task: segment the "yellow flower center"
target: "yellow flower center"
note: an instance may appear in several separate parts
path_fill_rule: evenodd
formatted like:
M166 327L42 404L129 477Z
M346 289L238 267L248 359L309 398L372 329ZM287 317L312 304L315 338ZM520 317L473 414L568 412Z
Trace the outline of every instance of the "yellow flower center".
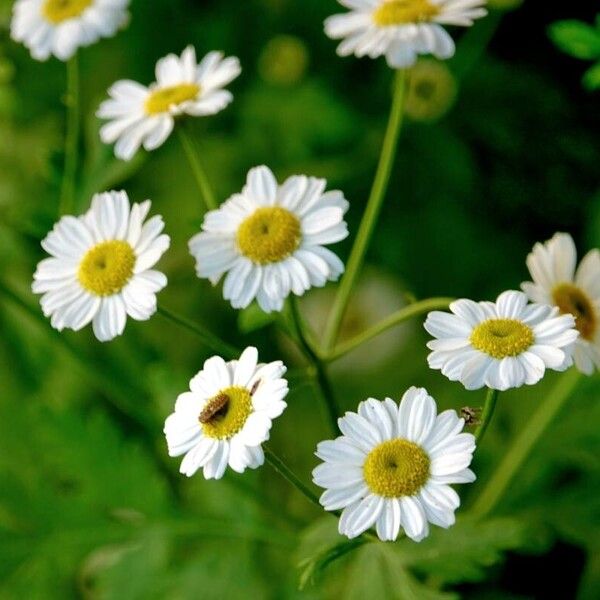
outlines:
M88 291L97 296L108 296L118 293L126 284L132 276L136 258L133 249L126 241L114 240L100 243L90 249L83 258L79 266L78 275L79 282Z
M475 327L471 334L470 340L473 347L497 359L516 356L527 350L534 342L534 335L531 328L518 320L498 318L484 321Z
M176 106L184 102L192 100L196 98L200 92L200 86L192 83L184 83L174 86L157 89L150 94L145 103L145 110L148 115L155 115L169 111L171 107Z
M388 498L395 498L415 495L426 483L430 474L430 458L421 447L414 443L404 439L398 438L378 444L368 455L363 466L363 472L366 483L372 492L380 496Z
M42 6L42 13L50 23L58 24L62 22L79 16L87 8L92 4L93 0L45 0Z
M280 207L264 207L258 209L250 216L245 219L238 228L237 237L237 243L241 253L257 264L267 264L281 261L290 255L298 248L301 238L300 220L292 212Z
M552 293L553 300L556 305L562 314L570 314L574 316L576 320L576 327L579 332L581 337L589 341L594 339L598 324L598 318L592 302L588 296L578 287L569 283L563 283L555 287Z
M386 0L373 12L373 20L376 25L382 27L400 25L425 21L430 21L434 17L440 13L440 7L427 0Z
M229 439L241 430L252 410L251 393L246 388L238 386L231 386L221 391L213 398L207 404L199 416L199 420L206 436L217 439Z

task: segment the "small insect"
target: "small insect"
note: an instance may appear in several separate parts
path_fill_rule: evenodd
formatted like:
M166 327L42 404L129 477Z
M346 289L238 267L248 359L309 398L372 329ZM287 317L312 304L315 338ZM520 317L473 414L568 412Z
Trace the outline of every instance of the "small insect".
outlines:
M225 413L230 398L225 394L220 394L213 398L202 411L199 416L199 422L204 424L209 422L220 415Z
M257 390L261 382L261 381L259 378L253 385L250 391L250 394L252 397Z
M465 420L465 424L471 426L478 425L480 422L481 408L474 408L466 406L466 407L461 408L460 413L461 417Z

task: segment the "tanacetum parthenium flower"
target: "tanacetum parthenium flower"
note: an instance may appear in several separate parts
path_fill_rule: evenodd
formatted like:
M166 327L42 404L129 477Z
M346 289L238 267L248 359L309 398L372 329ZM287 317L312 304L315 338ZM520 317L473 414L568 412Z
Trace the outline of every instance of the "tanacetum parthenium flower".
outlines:
M127 23L129 16L127 10L130 0L17 0L13 9L13 18L11 24L11 35L14 40L21 42L30 50L32 56L38 60L47 60L52 54L64 62L76 52L79 47L91 45L100 39L112 36Z
M553 238L543 244L537 243L527 258L527 263L533 282L524 282L521 287L532 301L554 305L564 314L571 314L575 317L576 327L580 334L576 342L573 354L576 367L585 374L592 374L595 368L600 368L600 252L595 248L585 255L577 268L577 254L575 245L570 235L558 232Z
M99 131L103 142L109 144L115 143L115 155L124 160L130 160L142 145L148 151L154 150L163 144L173 130L176 117L184 115L195 117L213 115L224 109L234 99L230 91L222 89L242 72L239 61L236 57L224 58L221 52L209 52L198 65L194 47L188 46L179 57L171 54L159 60L156 66L156 82L148 87L131 80L117 81L108 91L110 98L102 103L97 112L98 117L109 121Z
M543 377L547 368L561 371L572 365L572 347L579 334L575 328L575 319L570 315L559 315L558 308L542 304L529 304L526 294L516 291L506 291L499 296L496 302L476 302L465 299L457 300L450 305L450 313L436 311L429 313L424 327L435 339L427 344L432 351L427 358L431 369L438 369L452 381L459 381L469 390L485 387L500 390L535 384Z
M269 168L262 166L249 170L246 184L241 193L234 195L219 208L206 214L201 231L190 240L189 248L196 261L196 270L199 277L209 279L214 285L226 274L223 289L225 299L229 300L234 308L245 308L255 297L264 312L281 311L284 301L290 293L300 296L312 286L322 287L328 281L337 279L345 268L338 257L324 246L344 239L349 234L343 217L349 206L341 191L325 192L326 180L300 175L289 178L280 186Z
M241 473L247 468L255 469L263 464L264 456L261 444L268 440L273 420L282 414L287 406L284 399L288 392L288 382L282 378L286 369L281 361L258 365L258 354L256 348L248 347L238 359L227 362L216 355L205 362L203 368L190 382L190 391L181 394L177 399L174 412L166 420L164 428L170 457L184 455L179 471L189 477L202 467L205 479L218 479L222 477L228 464L234 471Z
M441 25L471 26L474 19L486 16L485 0L338 0L340 4L349 9L349 13L330 16L325 22L325 32L331 39L343 39L337 50L339 56L347 56L353 54L358 57L368 56L374 58L385 55L388 65L393 68L404 68L414 65L417 55L431 54L441 59L448 59L454 54L455 46L453 40Z
M93 196L91 207L85 215L78 217L64 215L42 242L42 247L52 256L38 263L32 287L34 293L42 294L41 305L45 316L50 317L52 326L60 331L65 328L80 330L92 321L94 334L101 341L108 341L121 334L125 328L127 316L140 321L149 319L157 310L156 293L167 285L165 274L151 269L170 245L170 236L161 233L164 227L162 217L154 216L144 223L151 206L151 201L130 205L126 192L108 192Z
M429 523L448 528L456 522L454 513L460 504L460 499L450 485L475 481L475 475L469 468L475 446L474 436L468 433L461 433L465 422L451 409L438 414L436 405L425 389L412 387L405 393L399 405L389 398L382 401L370 398L359 405L357 413L349 412L337 421L343 436L318 443L316 455L324 461L313 470L313 479L315 484L326 489L319 500L327 511L343 509L339 523L339 533L353 539L374 525L378 536L382 541L396 540L402 528L413 541L420 541L429 534Z

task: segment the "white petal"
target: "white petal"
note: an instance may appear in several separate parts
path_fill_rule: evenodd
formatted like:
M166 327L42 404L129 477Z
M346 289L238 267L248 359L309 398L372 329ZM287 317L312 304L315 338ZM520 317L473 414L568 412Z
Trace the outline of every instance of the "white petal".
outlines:
M404 497L400 500L402 515L402 525L408 537L417 542L425 538L428 534L429 530L425 513L418 499L414 497Z
M384 505L384 499L375 495L369 495L358 503L345 509L343 512L339 522L339 529L340 533L352 539L356 537L371 527L379 517Z
M376 525L377 536L383 541L395 541L398 537L401 524L401 504L398 498L390 498L385 500L384 506Z

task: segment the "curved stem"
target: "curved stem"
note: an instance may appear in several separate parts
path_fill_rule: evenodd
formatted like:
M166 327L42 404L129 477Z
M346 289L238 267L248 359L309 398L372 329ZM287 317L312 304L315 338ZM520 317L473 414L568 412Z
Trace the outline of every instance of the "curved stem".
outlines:
M424 300L415 302L401 309L387 317L380 322L348 341L337 346L325 359L328 362L336 360L391 328L411 318L427 313L432 310L441 309L447 309L453 298L432 298Z
M60 215L68 214L74 209L75 179L77 171L77 160L79 137L79 74L77 53L67 63L67 84L66 99L67 115L65 145L65 156L64 169L61 187L59 210Z
M479 445L488 427L494 413L499 394L499 390L488 389L482 414L480 423L475 432L475 440L477 445Z
M325 332L323 346L326 353L330 353L335 344L344 314L348 304L353 287L357 279L384 200L396 152L396 148L403 118L404 96L406 75L404 70L396 71L393 100L388 124L377 170L368 202L352 249L347 263L346 272L341 281L329 318Z
M472 510L473 514L480 518L492 512L511 483L514 477L538 442L541 437L556 416L561 410L575 388L581 377L580 372L573 368L565 374L549 395L545 403L541 404L522 430L495 471L475 503Z
M195 334L204 342L206 346L219 353L222 357L231 359L239 357L241 351L235 347L222 340L216 335L198 323L194 322L187 318L177 314L163 307L158 307L157 312L164 317L183 328Z
M217 208L218 204L216 200L209 181L200 160L197 148L193 140L191 135L187 129L185 123L181 123L177 130L179 138L191 168L201 194L205 205L208 210L212 210Z
M314 367L317 382L319 386L326 408L332 432L337 435L338 431L337 422L339 411L325 365L320 357L307 340L304 331L304 326L295 297L290 297L290 305L292 318L297 340L308 359Z
M295 487L311 502L320 508L322 508L317 497L293 472L270 448L265 445L263 448L265 459L276 471Z

